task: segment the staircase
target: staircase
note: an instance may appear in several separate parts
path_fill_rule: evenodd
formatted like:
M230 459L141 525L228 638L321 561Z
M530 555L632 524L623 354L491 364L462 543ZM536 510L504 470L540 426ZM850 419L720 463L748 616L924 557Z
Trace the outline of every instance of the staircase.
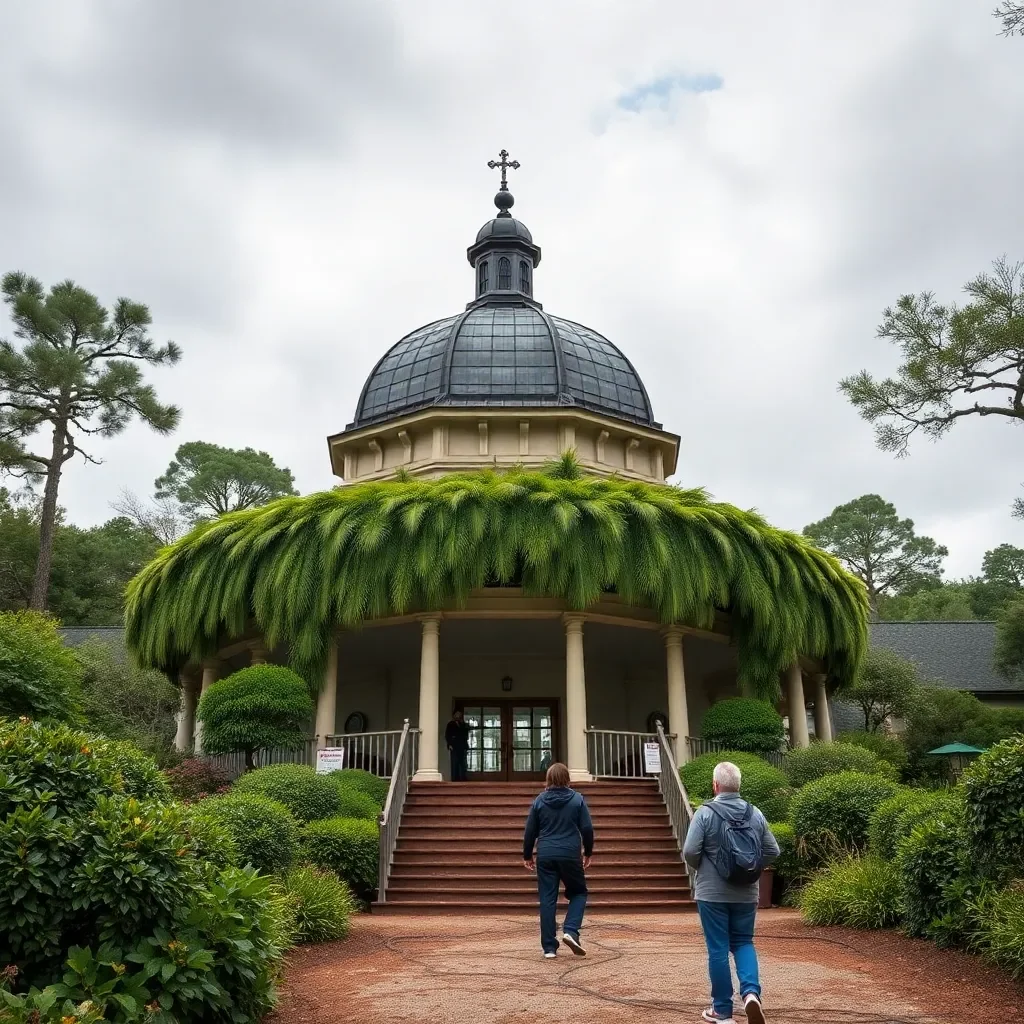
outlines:
M537 909L537 880L522 865L522 839L527 812L542 783L413 783L410 787L402 816L386 902L373 905L374 913L535 913ZM666 912L694 909L686 873L661 794L655 781L595 782L578 786L589 806L595 829L595 856L588 874L588 910L607 913Z

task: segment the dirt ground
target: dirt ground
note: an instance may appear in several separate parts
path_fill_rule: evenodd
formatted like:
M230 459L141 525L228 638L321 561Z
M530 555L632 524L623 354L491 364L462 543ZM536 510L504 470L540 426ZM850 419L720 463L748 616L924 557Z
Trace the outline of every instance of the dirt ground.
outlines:
M541 958L536 921L524 918L360 917L347 941L300 949L290 957L281 1004L272 1024L333 1024L337 1022L459 1024L562 1024L576 1022L665 1024L696 1019L708 1000L705 952L696 915L590 916L583 933L589 955L579 959L563 948L555 961ZM1008 1024L1024 1023L1024 986L969 956L894 934L806 927L794 911L776 909L759 914L757 934L766 1017L774 1024L956 1024L967 1019Z

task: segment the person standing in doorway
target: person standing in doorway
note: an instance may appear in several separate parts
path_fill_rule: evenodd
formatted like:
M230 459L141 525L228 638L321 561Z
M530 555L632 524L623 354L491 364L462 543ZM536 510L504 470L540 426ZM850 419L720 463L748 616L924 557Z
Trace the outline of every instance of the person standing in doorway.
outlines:
M757 958L753 939L761 871L779 856L780 849L761 811L740 797L741 770L729 761L717 764L713 778L714 799L698 808L687 832L683 851L686 864L695 871L695 896L707 948L713 1004L702 1012L703 1020L720 1024L736 1024L733 1014L733 988L729 956L732 951L748 1024L765 1024Z
M549 959L557 956L556 914L559 886L563 885L569 905L563 923L561 941L577 956L586 956L580 937L588 891L585 876L593 854L594 832L590 813L583 796L571 788L569 771L565 764L555 762L547 769L545 790L534 801L526 822L523 845L524 866L537 874L539 895L541 941L544 957Z
M445 740L450 754L451 782L467 781L467 758L469 742L469 726L464 720L464 716L461 708L454 711L452 719L448 724L445 731Z

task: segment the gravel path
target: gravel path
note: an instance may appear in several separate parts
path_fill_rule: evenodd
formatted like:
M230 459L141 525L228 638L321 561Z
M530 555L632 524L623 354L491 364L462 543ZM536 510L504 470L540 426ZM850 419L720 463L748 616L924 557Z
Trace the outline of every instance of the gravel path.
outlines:
M300 949L290 957L281 1005L272 1024L332 1024L336 1022L456 1024L564 1024L571 1021L658 1024L698 1019L708 993L704 947L696 915L590 916L584 931L589 956L575 959L566 949L552 962L541 958L536 922L527 918L360 917L347 941ZM774 910L760 913L757 931L766 1013L771 1024L952 1024L977 1019L1007 1024L1024 1021L1024 986L970 957L895 934L808 928L794 911Z

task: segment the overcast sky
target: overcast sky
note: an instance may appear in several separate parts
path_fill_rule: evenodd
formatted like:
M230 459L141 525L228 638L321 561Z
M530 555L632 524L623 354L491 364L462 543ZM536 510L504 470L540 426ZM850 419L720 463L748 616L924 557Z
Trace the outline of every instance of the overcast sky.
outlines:
M160 395L184 409L179 432L165 439L138 425L94 447L104 464L68 468L60 496L75 523L101 523L123 487L147 494L180 442L199 439L267 450L292 469L303 493L333 485L325 438L350 422L363 380L384 350L417 325L463 310L474 284L464 251L492 210L496 176L485 165L504 146L523 166L511 176L516 209L544 250L534 290L549 312L591 325L619 345L645 379L658 419L682 437L678 479L796 530L862 493L878 492L949 549L948 576L977 573L982 553L1002 541L1024 542L1008 511L1023 479L1021 426L964 422L940 443L918 440L904 461L875 450L872 431L836 391L837 380L864 367L882 373L895 366L895 350L874 336L882 310L903 292L930 289L946 300L1002 253L1023 259L1024 39L1001 39L990 0L862 0L858 4L741 0L726 5L688 0L525 0L502 4L463 0L349 2L50 0L0 7L0 270L23 269L49 284L70 277L109 303L122 294L150 305L157 340L176 339L185 354L178 367L151 373Z

